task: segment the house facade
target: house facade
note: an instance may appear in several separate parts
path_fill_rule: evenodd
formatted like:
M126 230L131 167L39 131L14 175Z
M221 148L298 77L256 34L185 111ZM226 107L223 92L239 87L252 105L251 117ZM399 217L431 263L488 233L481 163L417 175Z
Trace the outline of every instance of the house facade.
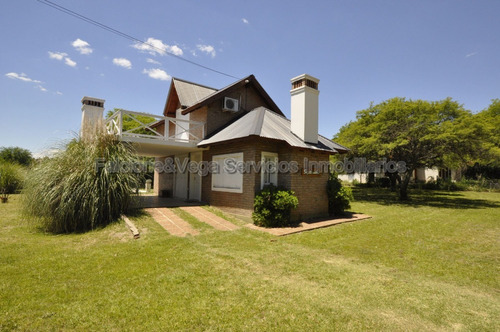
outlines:
M175 78L171 82L162 116L128 111L119 111L106 121L106 129L124 141L132 142L139 154L156 157L154 183L155 192L160 195L205 202L211 205L234 210L238 214L250 215L253 210L254 196L266 185L271 184L295 191L300 204L292 213L293 220L301 220L328 215L328 203L326 191L329 158L331 154L346 153L348 149L318 134L319 100L318 80L306 73L291 79L291 120L287 119L279 108L252 74L220 90ZM140 124L133 130L124 130L123 125L125 117L137 119ZM144 118L153 120L145 124Z

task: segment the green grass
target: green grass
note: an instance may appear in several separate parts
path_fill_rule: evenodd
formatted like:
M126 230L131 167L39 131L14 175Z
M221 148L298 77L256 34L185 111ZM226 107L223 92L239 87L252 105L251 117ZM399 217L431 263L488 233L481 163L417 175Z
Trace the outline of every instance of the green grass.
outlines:
M139 212L131 217L141 232L140 240L133 240L123 223L115 223L103 229L76 235L50 235L37 230L19 214L19 196L11 196L8 204L0 204L0 330L297 330L381 330L408 331L435 330L500 331L500 261L500 193L451 192L418 192L409 203L400 204L394 196L376 190L356 191L351 210L372 215L372 219L279 238L244 228L231 232L214 231L178 209L174 210L202 233L198 236L181 238L171 236L147 215Z

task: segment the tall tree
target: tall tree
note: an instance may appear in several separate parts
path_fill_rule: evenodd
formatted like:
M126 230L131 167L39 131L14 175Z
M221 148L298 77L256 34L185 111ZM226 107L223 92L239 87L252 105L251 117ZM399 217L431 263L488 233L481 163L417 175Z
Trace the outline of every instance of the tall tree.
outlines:
M472 115L459 104L449 98L441 101L432 102L420 100L408 100L404 98L394 98L375 105L371 104L369 108L357 112L357 119L342 127L339 133L334 137L335 141L351 148L353 155L373 160L380 160L384 158L388 161L405 162L406 170L401 176L399 195L402 200L408 199L408 186L411 176L417 168L443 166L447 164L464 162L477 148L478 139L474 139L474 135L478 135L481 131L481 127L474 124L469 126Z
M484 129L484 138L480 157L477 161L479 164L497 167L500 167L500 99L493 99L489 107L475 115L475 122Z
M33 159L31 152L29 150L18 147L2 147L0 150L0 161L10 162L11 163L16 163L25 166L29 166Z

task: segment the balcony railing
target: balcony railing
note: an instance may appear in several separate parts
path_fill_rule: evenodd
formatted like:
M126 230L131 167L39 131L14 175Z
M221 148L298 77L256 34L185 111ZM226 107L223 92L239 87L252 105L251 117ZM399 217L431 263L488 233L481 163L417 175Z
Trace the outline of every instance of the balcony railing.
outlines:
M110 134L114 134L122 139L132 141L135 139L149 139L153 142L181 142L195 144L202 140L205 136L205 122L193 121L144 113L125 110L119 110L110 117L105 120L106 131Z

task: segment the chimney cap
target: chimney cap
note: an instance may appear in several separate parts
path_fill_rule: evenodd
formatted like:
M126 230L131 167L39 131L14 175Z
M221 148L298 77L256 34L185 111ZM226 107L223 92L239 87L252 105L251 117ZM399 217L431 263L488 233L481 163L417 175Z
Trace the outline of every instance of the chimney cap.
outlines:
M315 90L318 90L319 79L307 74L302 74L291 79L292 88L292 92L299 88L304 89L306 86Z
M320 80L319 79L312 76L308 74L303 74L295 77L290 80L292 83L296 81L304 80L304 79L312 81L318 84Z
M103 99L96 98L92 97L84 96L81 101L82 103L82 105L88 105L100 107L104 107L105 100Z

